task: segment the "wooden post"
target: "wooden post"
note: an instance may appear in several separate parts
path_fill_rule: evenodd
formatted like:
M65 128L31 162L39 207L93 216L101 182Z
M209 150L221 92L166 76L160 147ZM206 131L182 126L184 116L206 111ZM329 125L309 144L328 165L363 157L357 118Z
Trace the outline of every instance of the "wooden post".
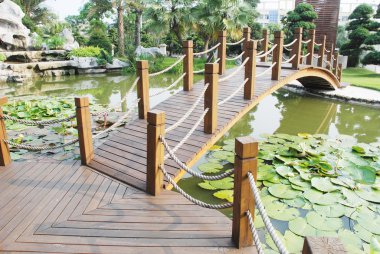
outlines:
M183 42L184 53L185 57L183 61L183 73L186 73L183 80L183 87L184 91L188 91L192 90L194 74L193 71L194 60L193 55L193 42L192 40L188 40Z
M306 64L309 65L313 65L314 48L315 40L315 33L316 33L315 29L310 29L308 34L309 34L310 43L309 41L307 48L308 46L308 53L310 53L307 58L307 60Z
M251 189L248 176L248 172L251 172L256 180L257 178L257 169L258 143L253 137L242 137L235 140L235 164L234 187L233 219L232 232L232 238L237 248L241 248L251 246L253 242L252 234L249 227L248 219L246 215L246 211L249 211L254 218L255 204L254 196Z
M335 60L334 61L334 67L333 65L334 71L334 73L337 77L338 73L338 68L339 58L339 54L337 51L334 55Z
M2 118L3 114L2 106L6 104L8 102L7 97L0 97L0 166L6 166L10 164L11 162L10 150L8 144L3 141L8 139L7 136L5 122L6 121Z
M226 65L226 40L227 32L225 31L220 31L218 37L218 41L220 44L220 46L218 48L218 58L220 59L219 62L219 75L221 75L225 73Z
M140 60L142 61L137 61L137 77L139 77L140 78L138 82L137 92L137 96L139 100L138 107L139 118L142 119L147 119L147 112L148 112L150 108L149 103L149 65L148 61L144 60Z
M244 99L249 100L253 99L254 95L255 82L256 78L256 65L257 45L257 41L249 41L249 42L246 49L247 55L248 58L249 56L249 59L245 67L245 80L248 79L248 80L244 87Z
M261 46L262 44L261 51L262 49L263 53L266 53L269 49L269 31L266 29L264 29L263 32L263 37L264 41L263 39ZM266 62L268 58L268 56L265 56L261 57L261 62Z
M219 65L210 63L205 65L205 84L209 84L204 97L204 109L210 109L205 116L204 121L204 132L208 134L213 134L217 127L218 102L218 82L219 78L218 73Z
M276 63L272 70L272 80L279 80L281 76L282 54L283 56L283 41L284 35L283 31L276 31L274 35L275 35L274 45L277 45L273 52L273 61L272 59L273 64Z
M339 68L338 73L337 77L338 75L338 79L341 83L342 79L343 66L340 62L338 65Z
M321 43L322 44L319 48L319 52L318 67L323 67L324 58L325 54L326 42L326 34L325 36L324 34L323 39Z
M248 55L248 44L251 39L251 29L250 27L246 27L244 28L243 29L243 38L245 39L243 43L243 51L245 52L243 56L242 61L244 61Z
M82 165L88 165L94 157L94 153L92 135L92 122L89 105L89 97L81 97L79 98L75 98L76 112L77 125L79 142L80 150L81 161Z
M147 178L146 189L147 193L155 196L159 195L163 187L163 174L159 167L159 166L164 164L164 147L160 140L160 136L165 136L165 113L157 110L152 111L148 112L147 121L148 121L147 132Z
M301 26L300 28L296 28L294 32L294 39L298 40L293 44L292 52L292 56L295 55L296 55L292 61L292 69L297 70L299 69L300 62L301 58L302 50L302 44L303 46L302 39L303 29Z
M339 238L327 237L309 237L309 236L305 238L303 247L302 254L316 254L329 253L340 254L344 254L348 253Z

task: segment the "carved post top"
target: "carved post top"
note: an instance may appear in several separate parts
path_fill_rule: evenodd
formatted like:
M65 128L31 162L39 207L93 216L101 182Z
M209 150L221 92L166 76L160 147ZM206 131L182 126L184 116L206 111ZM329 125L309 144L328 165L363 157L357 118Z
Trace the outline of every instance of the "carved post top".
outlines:
M137 69L142 70L149 69L149 62L146 60L140 60L138 61L137 62Z
M258 155L258 142L252 137L240 137L235 139L235 151L237 156L242 159L256 158Z
M315 36L316 30L314 29L310 29L308 32L309 35L311 36Z
M186 48L193 48L193 41L191 40L185 40L187 41L183 41L183 47Z
M89 107L89 98L87 97L79 97L75 98L75 104L77 108L88 107Z
M5 97L0 97L0 106L1 106L7 103L8 101L7 97L3 96Z
M226 37L227 35L227 31L223 30L225 31L221 31L218 33L218 37Z
M284 32L282 31L275 31L274 33L274 37L277 38L283 38L284 36Z
M243 33L251 33L251 28L249 27L244 27L243 29Z
M303 32L303 28L302 27L298 27L297 29L296 27L294 33L297 34L302 34Z
M215 63L208 63L206 64L205 65L205 74L218 74L219 72L219 64Z
M270 32L266 29L263 29L262 32L264 37L268 35L269 33Z
M149 111L147 115L147 121L150 125L154 125L156 126L160 125L165 124L165 112L158 110L151 110L153 111Z
M253 40L252 40L248 42L247 43L247 49L250 50L257 50L257 41Z

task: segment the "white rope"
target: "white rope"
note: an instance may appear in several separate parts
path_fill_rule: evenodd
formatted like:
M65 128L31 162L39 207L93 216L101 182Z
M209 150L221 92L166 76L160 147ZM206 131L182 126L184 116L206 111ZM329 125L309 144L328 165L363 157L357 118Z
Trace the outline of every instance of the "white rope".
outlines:
M172 184L175 189L182 195L187 199L193 203L199 206L210 209L222 209L231 208L233 205L233 203L228 203L217 205L219 204L209 204L196 199L192 197L179 187L176 183L171 177L165 169L163 165L160 165L160 169L163 173L165 177L166 177L170 184Z
M303 44L307 44L311 42L311 39L310 39L306 41L302 41Z
M284 48L292 46L294 43L298 41L298 39L294 39L291 43L283 45Z
M262 39L254 40L255 41L259 43L265 40L264 39L263 37Z
M192 113L199 104L204 96L206 91L209 86L209 83L207 83L200 94L198 98L191 108L187 111L185 115L174 124L166 129L165 132L168 133L175 129L183 123Z
M259 237L258 233L254 225L253 219L251 214L249 210L245 212L248 219L249 224L253 238L254 241L258 252L260 254L264 254L261 243Z
M220 59L219 57L217 60L216 58L216 62L215 60L214 64L219 63Z
M219 175L213 176L207 176L194 171L191 169L184 163L180 160L170 148L165 138L161 136L160 135L160 139L166 150L172 159L177 163L180 168L185 170L185 171L193 176L197 177L203 180L214 181L223 179L232 175L233 173L234 175L234 169L228 171Z
M313 57L317 59L321 58L321 56L319 56L313 55Z
M231 43L230 41L230 43L226 43L227 46L232 46L240 44L245 41L245 38L244 38L239 41Z
M0 119L3 119L12 121L20 123L25 125L36 126L47 126L59 123L67 122L77 117L75 116L77 115L72 115L68 117L62 119L58 119L41 121L28 120L18 119L18 118L7 115L2 115L1 117L0 115Z
M61 145L55 146L57 145L51 146L50 145L44 146L37 146L18 144L13 142L9 140L2 140L10 146L13 147L20 149L32 151L39 151L54 150L72 145L80 141L78 140L80 139L76 139Z
M332 52L331 51L326 49L325 47L325 52L328 53Z
M265 52L263 51L261 51L256 54L259 55Z
M285 63L290 63L296 56L296 54L293 55L293 56L284 62Z
M332 55L332 58L335 62L337 60L334 55L333 57Z
M255 180L251 172L248 172L248 176L250 184L255 200L256 207L257 207L262 217L264 223L271 237L278 249L281 254L289 254L284 245L278 237L272 224L267 214L264 206L262 203L260 196L259 191L256 185Z
M275 44L273 42L269 41L267 42L271 45Z
M195 71L192 73L196 74L200 74L205 72L205 70L203 69L201 70Z
M151 96L152 97L157 96L164 93L168 91L174 87L178 85L179 82L183 80L183 79L186 75L186 73L185 73L179 77L175 82L163 90L155 93L149 96Z
M236 60L240 58L244 55L245 51L244 50L241 54L235 57L231 58L226 58L227 61L232 61Z
M250 79L246 78L248 79L245 79L243 83L239 86L237 90L233 92L233 93L223 100L218 103L218 106L222 106L223 104L227 102L237 94L245 85L248 81Z
M287 47L284 47L287 51L292 52L290 51L294 50Z
M214 50L220 46L222 44L220 43L217 44L213 47L205 51L196 53L193 53L194 56L197 56L206 54Z
M269 72L269 71L273 69L273 67L278 63L276 62L271 65L273 66L271 66L263 72L259 74L256 75L256 78L260 77L264 75Z
M305 55L301 55L301 58L305 58L309 56L310 54L310 52Z
M185 56L181 56L175 63L163 70L159 72L149 74L149 77L154 77L162 74L170 70L180 63L186 56L184 55Z
M271 51L272 53L277 46L277 44L275 45L269 50L267 52L260 55L257 55L258 58L264 57L270 54L271 54Z
M226 81L233 77L242 70L247 63L250 58L248 56L243 63L232 73L229 75L225 77L220 79L219 82L221 82Z
M332 64L328 61L324 59L323 60L327 65L332 66Z
M314 42L315 45L319 47L320 46L322 46L322 43L318 44L319 43Z

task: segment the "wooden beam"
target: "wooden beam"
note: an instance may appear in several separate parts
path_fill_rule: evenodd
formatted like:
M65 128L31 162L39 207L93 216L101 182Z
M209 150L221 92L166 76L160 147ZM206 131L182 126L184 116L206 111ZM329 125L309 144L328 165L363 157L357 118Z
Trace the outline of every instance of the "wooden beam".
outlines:
M163 174L159 167L159 166L164 164L164 146L160 140L160 136L165 136L165 113L161 111L155 110L148 112L147 122L148 120L147 133L147 176L146 191L150 194L156 196L160 194L163 187Z
M251 29L250 27L246 27L244 28L243 29L243 38L245 39L243 43L243 51L245 52L243 56L242 61L244 61L248 55L248 44L251 39Z
M223 75L225 73L226 67L226 43L227 32L225 31L220 31L218 35L218 41L220 44L220 46L218 48L218 58L220 59L219 62L219 75Z
M249 211L254 218L255 204L254 197L249 183L248 172L252 173L256 181L257 178L257 170L258 142L252 137L243 137L235 139L235 154L236 152L235 161L234 191L233 219L232 238L237 248L241 248L251 246L253 243L253 238L250 229L248 219L246 215L246 211Z
M330 64L328 64L330 66L327 66L327 64L326 65L326 68L330 70L331 72L332 70L333 65L333 61L332 57L333 59L334 48L334 44L332 44L330 50L327 54L327 58L326 61Z
M256 65L257 45L257 41L249 41L247 44L246 53L247 51L247 57L249 57L249 59L245 67L245 80L248 79L248 80L244 87L244 99L249 100L250 100L254 98L254 94L256 75Z
M310 40L307 47L308 49L308 53L310 53L307 58L306 64L309 65L313 65L314 48L315 40L315 36L316 32L315 29L310 29L308 33L309 36L308 37Z
M76 112L77 125L79 142L80 150L81 161L82 165L88 165L94 157L94 153L92 135L92 121L89 106L89 97L81 97L79 98L75 98Z
M183 61L183 73L187 75L184 76L183 83L183 87L184 91L188 91L192 90L194 79L194 72L193 68L194 64L193 47L193 40L183 41L183 45L184 53L185 57Z
M6 104L8 101L7 97L1 97L0 100L0 166L6 166L12 163L11 162L10 150L8 144L3 141L8 139L6 131L6 128L5 121L2 116L3 116L3 113L2 106Z
M210 109L205 116L204 121L204 132L208 134L213 134L217 127L218 102L218 86L219 74L218 76L219 65L210 63L205 65L205 84L209 84L204 97L204 109Z
M298 70L299 68L302 52L302 44L303 46L302 39L303 29L301 26L300 28L296 28L294 32L294 39L298 40L293 44L292 52L292 56L296 55L292 61L292 67L294 70Z
M338 70L338 75L337 76L339 81L340 81L341 83L342 79L343 66L340 62L338 65L339 69Z
M323 67L324 58L325 54L326 42L326 34L325 36L324 34L323 39L321 43L322 44L319 48L319 54L318 63L318 67Z
M340 254L344 254L348 253L339 238L325 237L306 237L304 241L304 245L303 247L302 254L318 254L329 253Z
M138 110L139 118L142 119L147 119L147 112L148 112L150 108L149 95L149 65L148 61L144 60L140 60L142 61L137 61L137 77L139 77L139 80L137 86L137 96L139 100L138 105Z
M334 73L337 77L338 75L338 68L339 58L339 54L337 51L334 55L335 60L334 61L333 70L334 68Z
M279 80L281 76L281 70L283 51L283 43L284 35L283 31L277 31L276 30L275 35L274 45L277 45L273 52L273 57L272 61L275 65L272 69L272 80Z
M263 37L264 41L263 39L261 46L261 51L262 49L263 53L266 53L269 49L269 35L270 35L268 30L267 29L263 29ZM261 57L261 62L266 62L268 58L268 56L265 56Z

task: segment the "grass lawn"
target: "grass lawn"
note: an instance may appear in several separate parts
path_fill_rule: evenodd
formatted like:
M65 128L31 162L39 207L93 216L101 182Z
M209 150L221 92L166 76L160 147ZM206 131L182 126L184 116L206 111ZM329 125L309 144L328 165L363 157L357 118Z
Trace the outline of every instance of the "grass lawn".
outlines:
M343 75L342 79L343 81L355 86L368 88L380 91L380 74L373 72L363 68L349 68L344 70L343 71Z

